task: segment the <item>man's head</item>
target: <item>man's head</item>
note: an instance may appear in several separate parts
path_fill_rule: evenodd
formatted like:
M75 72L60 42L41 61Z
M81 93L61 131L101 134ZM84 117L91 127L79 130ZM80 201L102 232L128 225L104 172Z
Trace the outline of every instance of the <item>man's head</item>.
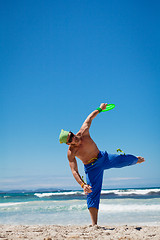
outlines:
M80 138L78 137L70 131L71 132L67 131L64 131L62 128L59 138L60 143L66 143L67 145L74 144L78 144L80 142Z
M67 143L67 139L70 132L68 131L64 131L62 128L60 135L59 134L59 139L60 143Z

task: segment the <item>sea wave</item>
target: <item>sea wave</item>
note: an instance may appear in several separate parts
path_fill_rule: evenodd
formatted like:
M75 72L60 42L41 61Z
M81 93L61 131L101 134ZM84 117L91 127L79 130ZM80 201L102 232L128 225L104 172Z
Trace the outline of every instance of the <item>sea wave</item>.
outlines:
M8 202L6 203L0 203L0 207L8 207L18 205L28 204L28 202Z
M26 201L45 200L65 200L80 199L78 200L86 199L86 195L84 194L83 190L58 190L60 191L48 192L40 192L22 193L14 193L0 194L0 203L6 202L17 202L21 201L26 202ZM160 198L160 188L147 188L145 189L113 189L107 190L109 189L103 189L101 192L101 199L122 198Z
M100 204L100 211L105 212L109 212L107 213L112 212L147 212L154 211L159 212L160 210L160 205L154 204L150 205L144 204L131 204L127 205L117 204Z
M61 192L47 193L35 193L34 195L40 198L46 197L57 196L65 196L78 195L76 196L80 195L84 195L84 193L79 191L74 192L72 191L70 192Z
M85 204L79 203L77 202L76 204L72 202L72 204L66 204L63 202L58 203L54 204L51 202L36 201L32 202L24 202L6 203L0 203L0 211L1 213L8 212L17 212L36 213L43 213L68 212L72 212L83 211L87 210L87 205Z
M160 189L156 188L158 189L131 189L107 190L102 190L101 193L102 196L115 197L139 196L155 196L160 197ZM62 192L39 193L35 193L34 195L39 198L44 198L60 196L68 197L75 196L83 196L85 195L84 192L80 191L72 191L64 192L66 191Z
M157 196L159 195L160 197L160 189L129 189L125 190L127 189L123 189L121 190L102 190L101 193L103 195L110 195L125 196L143 196L141 195L146 196L144 195L152 196L157 195Z
M23 212L29 213L27 212L38 213L49 213L68 212L77 212L85 211L87 210L87 206L85 203L79 202L76 203L74 202L67 204L64 202L56 203L53 204L49 202L40 202L36 201L38 202L27 202L5 203L1 203L0 206L1 213L8 211L9 212L15 212L19 211L25 213ZM136 213L155 212L156 214L160 213L160 204L156 204L154 203L150 204L146 204L141 202L140 204L134 203L132 203L128 204L123 202L122 204L118 203L112 204L105 203L101 203L99 208L100 212L105 213L105 212L110 213Z

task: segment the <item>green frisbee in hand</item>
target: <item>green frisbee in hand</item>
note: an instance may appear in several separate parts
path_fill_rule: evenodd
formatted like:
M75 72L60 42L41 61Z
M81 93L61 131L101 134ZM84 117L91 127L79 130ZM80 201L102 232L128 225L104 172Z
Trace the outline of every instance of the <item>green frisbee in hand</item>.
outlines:
M114 108L115 106L115 104L109 104L107 105L105 110L102 110L102 112L108 111Z

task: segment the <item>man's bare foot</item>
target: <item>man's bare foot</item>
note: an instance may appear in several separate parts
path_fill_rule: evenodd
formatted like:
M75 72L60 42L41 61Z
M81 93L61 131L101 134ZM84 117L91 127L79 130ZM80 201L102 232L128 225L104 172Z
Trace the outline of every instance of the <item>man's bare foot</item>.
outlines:
M146 160L142 157L139 156L137 157L138 159L137 163L141 163L145 161Z

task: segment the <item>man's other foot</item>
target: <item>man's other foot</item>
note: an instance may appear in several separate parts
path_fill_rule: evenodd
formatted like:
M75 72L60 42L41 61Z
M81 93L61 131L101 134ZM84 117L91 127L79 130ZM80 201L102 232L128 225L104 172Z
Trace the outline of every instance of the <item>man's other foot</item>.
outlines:
M142 157L139 156L137 157L138 159L137 163L141 163L145 161L146 160Z

